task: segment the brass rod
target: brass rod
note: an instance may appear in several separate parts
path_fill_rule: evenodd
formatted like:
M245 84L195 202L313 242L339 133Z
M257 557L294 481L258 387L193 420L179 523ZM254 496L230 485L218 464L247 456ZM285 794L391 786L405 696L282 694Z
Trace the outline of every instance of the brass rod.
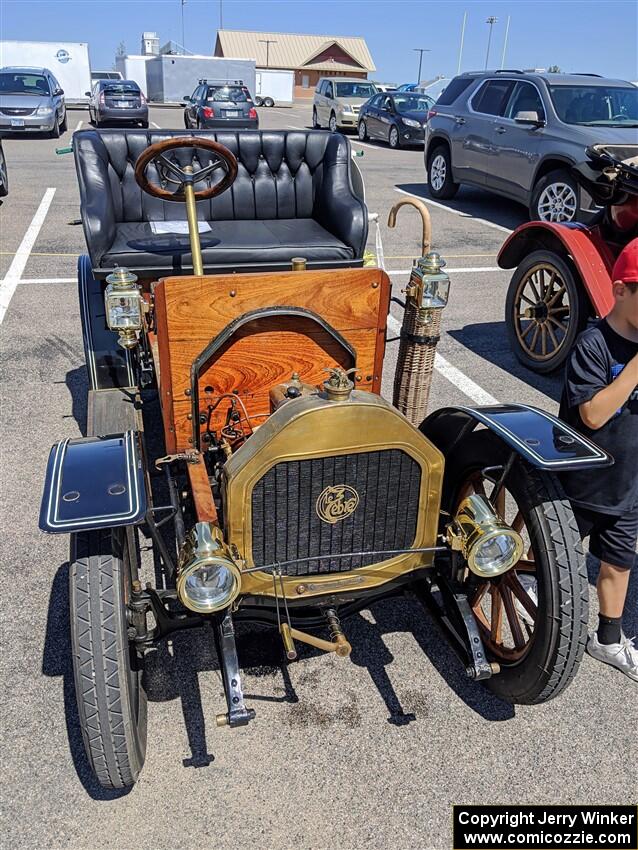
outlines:
M336 644L317 637L313 635L303 632L293 628L290 628L290 636L294 639L305 643L327 652L336 652L337 646Z
M193 274L199 276L204 275L198 224L194 187L191 182L184 185L184 193L186 205L191 251L193 263ZM188 166L185 171L192 167Z
M286 623L282 623L280 626L280 631L287 659L290 660L294 660L297 658L297 654L291 632L290 626Z

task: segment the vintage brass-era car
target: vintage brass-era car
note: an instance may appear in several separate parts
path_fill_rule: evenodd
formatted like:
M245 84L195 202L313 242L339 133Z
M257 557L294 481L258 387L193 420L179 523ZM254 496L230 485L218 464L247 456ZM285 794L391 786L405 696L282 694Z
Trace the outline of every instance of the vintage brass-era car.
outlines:
M363 266L369 219L345 137L318 131L212 133L87 130L74 134L74 149L89 256L79 259L79 299L89 385L87 436L57 443L49 457L40 522L43 531L71 534L70 594L72 651L80 723L89 761L103 786L124 787L135 783L145 759L146 703L143 673L146 650L183 628L210 628L216 641L227 703L216 724L240 727L255 716L244 703L234 624L249 621L278 628L286 658L293 660L301 642L346 658L350 652L344 619L383 597L410 592L427 604L460 657L468 677L485 681L495 693L514 703L541 703L559 694L575 676L586 638L588 584L577 529L556 474L568 468L607 465L609 457L549 414L518 404L479 408L445 407L425 416L428 388L449 280L426 242L405 289L393 405L380 395L391 287L383 269ZM150 542L156 558L155 582L140 555L140 540Z
M606 316L613 306L611 275L614 262L623 248L638 235L638 145L594 145L587 149L588 160L571 168L572 176L601 209L590 225L544 221L532 221L519 226L508 238L499 251L498 262L501 267L514 269L506 299L505 320L511 346L517 358L527 367L541 374L555 371L563 365L577 337L591 319Z

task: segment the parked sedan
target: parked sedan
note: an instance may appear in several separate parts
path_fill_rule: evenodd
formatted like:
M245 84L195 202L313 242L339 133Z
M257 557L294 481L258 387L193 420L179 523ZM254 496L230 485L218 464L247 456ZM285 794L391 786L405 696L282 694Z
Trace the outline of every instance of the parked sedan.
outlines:
M2 67L0 71L0 133L5 134L22 134L26 131L45 132L56 138L67 129L67 120L64 93L58 81L47 68L16 67Z
M255 104L248 89L241 80L231 82L201 80L191 96L184 96L184 124L187 129L258 129L259 123Z
M89 114L91 122L97 127L106 122L120 124L140 124L143 128L148 128L149 116L147 102L137 83L131 80L117 80L101 79L96 82L91 91L86 93L89 98Z
M433 100L425 94L398 91L378 94L366 102L360 110L358 128L359 140L364 141L368 138L385 140L392 148L424 143L424 129L428 111L433 105Z

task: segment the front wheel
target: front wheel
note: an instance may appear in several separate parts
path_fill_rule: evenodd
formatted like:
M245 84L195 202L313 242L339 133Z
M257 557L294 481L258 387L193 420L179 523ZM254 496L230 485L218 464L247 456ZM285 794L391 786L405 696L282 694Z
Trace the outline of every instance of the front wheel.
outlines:
M512 276L506 299L505 321L511 347L518 360L529 369L541 374L551 373L563 365L578 335L586 326L590 311L589 303L582 283L568 259L550 251L541 250L533 252L522 260Z
M565 223L579 220L579 191L576 182L566 170L558 169L542 177L536 184L532 193L529 210L531 220Z
M450 153L447 147L443 146L439 146L433 150L428 160L427 174L428 182L428 190L431 196L436 199L450 199L455 196L460 185L452 180L452 169Z
M392 126L389 133L389 146L394 149L400 148L400 139L399 132L396 126Z
M363 142L367 140L368 138L367 126L365 120L360 120L358 127L358 136L359 140Z
M312 125L313 129L320 129L321 125L318 119L317 109L313 107L312 116Z
M464 587L489 658L500 665L500 672L487 681L489 688L500 697L516 704L536 704L546 702L561 693L576 675L586 645L588 617L588 583L585 559L572 509L556 476L533 468L520 458L516 459L498 494L492 482L508 461L511 451L493 432L482 430L466 437L447 461L444 501L446 509L453 514L462 499L475 492L487 496L498 514L524 538L524 555L512 569L493 579L483 579L466 570Z
M56 139L60 137L61 133L61 128L57 112L54 119L54 124L53 128L50 133L50 138Z
M330 131L334 133L335 132L337 131L337 122L336 117L334 113L331 113L329 120L329 127Z
M71 641L75 686L80 726L88 760L102 787L121 789L134 785L145 761L147 722L147 703L142 681L142 662L128 639L126 603L130 590L130 564L136 553L130 551L125 531L107 529L73 535L70 574L70 607Z
M61 132L66 132L68 128L67 117L67 113L65 109L63 120L60 124L60 128Z

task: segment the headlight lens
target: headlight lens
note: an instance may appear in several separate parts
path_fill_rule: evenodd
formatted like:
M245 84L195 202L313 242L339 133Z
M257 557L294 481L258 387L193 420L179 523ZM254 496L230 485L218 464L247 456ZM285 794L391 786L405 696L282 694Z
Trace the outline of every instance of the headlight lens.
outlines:
M511 568L518 560L520 556L517 546L517 540L508 533L497 533L478 542L471 554L473 561L473 572L485 577L496 576Z
M452 522L448 528L448 541L453 548L461 551L467 562L469 569L481 578L493 578L512 568L522 556L524 545L520 534L505 523L495 512L491 504L485 496L478 494L473 494L462 501Z
M241 574L239 568L230 555L224 542L221 530L210 523L198 522L189 533L180 552L178 568L177 591L180 600L184 606L199 613L210 614L228 607L239 593L241 584Z
M237 569L222 562L209 562L186 571L180 576L179 587L180 598L185 605L191 609L202 613L210 613L228 606L237 594L238 588Z
M353 112L353 109L351 105L349 104L343 104L342 107L342 111L345 112Z
M407 126L419 129L423 128L420 122L416 120L408 118L403 118L403 123Z
M36 111L36 114L42 116L49 115L53 113L53 108L46 106L39 106Z

